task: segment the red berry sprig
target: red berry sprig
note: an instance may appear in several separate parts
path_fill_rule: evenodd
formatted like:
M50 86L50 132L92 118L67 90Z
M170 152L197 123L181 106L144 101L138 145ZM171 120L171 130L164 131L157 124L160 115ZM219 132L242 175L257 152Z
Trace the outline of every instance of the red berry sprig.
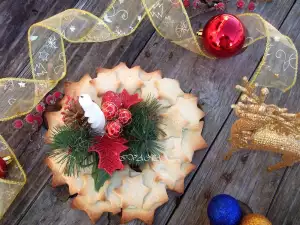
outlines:
M26 116L24 120L18 119L13 122L13 124L12 124L15 129L20 129L24 127L24 121L29 124L31 124L33 127L36 123L39 126L41 126L43 122L43 118L42 115L45 111L46 109L46 105L54 105L58 100L62 99L63 95L61 92L57 91L52 94L49 94L44 100L44 102L40 102L35 108L35 112L26 115Z

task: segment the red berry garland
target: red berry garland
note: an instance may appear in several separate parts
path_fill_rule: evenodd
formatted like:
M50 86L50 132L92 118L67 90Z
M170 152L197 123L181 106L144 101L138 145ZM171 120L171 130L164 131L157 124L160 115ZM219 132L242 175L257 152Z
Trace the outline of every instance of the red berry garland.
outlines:
M130 111L127 109L120 109L118 113L118 119L122 125L128 125L126 124L130 123L131 119L132 119L132 115Z
M106 119L109 120L113 120L117 115L118 109L116 105L114 103L110 102L104 102L102 105L102 110Z
M122 129L122 125L119 120L117 120L109 122L106 126L106 132L108 137L113 138L118 138L120 136Z

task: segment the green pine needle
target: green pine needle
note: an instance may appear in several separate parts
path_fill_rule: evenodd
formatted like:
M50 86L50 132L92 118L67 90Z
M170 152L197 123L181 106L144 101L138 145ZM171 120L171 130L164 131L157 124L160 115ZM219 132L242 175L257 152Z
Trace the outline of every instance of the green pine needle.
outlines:
M94 164L97 164L96 158L94 153L87 152L90 146L92 141L92 137L90 133L90 130L82 127L76 128L68 125L64 125L55 129L52 135L52 142L50 145L53 150L49 153L50 157L55 157L60 164L65 164L64 173L68 176L76 176L83 168L88 167Z
M146 100L139 103L131 107L130 110L132 114L132 122L128 125L124 127L123 136L128 140L127 144L129 148L122 156L128 163L135 166L139 166L150 160L154 157L159 157L163 150L163 148L157 140L159 136L166 136L163 130L158 127L162 121L158 114L158 112L161 107L158 100L152 97L148 97Z

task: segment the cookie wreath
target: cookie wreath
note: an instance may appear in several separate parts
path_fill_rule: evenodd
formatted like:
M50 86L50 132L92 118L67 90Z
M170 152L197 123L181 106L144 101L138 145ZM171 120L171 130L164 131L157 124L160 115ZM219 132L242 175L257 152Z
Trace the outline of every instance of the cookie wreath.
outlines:
M45 161L53 174L52 187L67 184L71 195L77 194L72 203L72 207L86 212L94 224L104 212L118 213L122 212L121 222L125 223L137 218L148 224L152 224L155 210L168 201L167 188L180 193L184 193L184 178L196 167L191 163L194 151L207 147L201 135L203 124L202 120L204 113L197 106L197 98L190 94L185 94L181 89L177 80L162 77L160 71L155 71L151 73L147 73L138 66L130 69L123 63L111 69L98 69L97 78L93 79L88 75L83 76L79 82L66 82L64 88L65 96L60 102L60 110L46 113L47 120L49 129L45 137L46 141L55 149ZM82 147L76 145L77 140L85 140L84 132L77 132L80 127L90 123L95 116L90 114L85 118L87 114L76 100L83 95L90 96L94 103L101 107L106 117L106 132L96 136L98 143L92 142L87 149L90 153L97 152L99 162L98 167L88 165L74 167L74 158L79 157L75 151L82 152ZM121 106L126 109L119 109L119 113L128 110L132 115L131 122L124 126L123 133L135 134L130 131L140 129L148 131L148 120L152 123L150 118L145 120L146 126L138 117L145 108L153 106L159 119L153 123L159 126L152 131L158 130L162 131L153 136L158 140L150 140L149 145L139 145L131 144L137 140L130 138L126 141L122 132L118 133L115 126L108 126L112 123L116 126L116 121L109 121L115 106ZM151 157L138 161L132 153L148 151L148 157L153 151L158 149L159 157ZM76 120L80 118L75 131L69 129L70 118ZM100 126L101 122L94 122L94 127ZM144 127L135 129L141 123ZM119 158L111 157L110 152ZM75 104L69 105L75 98ZM95 168L99 173L95 175ZM117 120L121 120L120 114ZM81 135L79 139L77 133ZM111 100L114 104L110 105Z

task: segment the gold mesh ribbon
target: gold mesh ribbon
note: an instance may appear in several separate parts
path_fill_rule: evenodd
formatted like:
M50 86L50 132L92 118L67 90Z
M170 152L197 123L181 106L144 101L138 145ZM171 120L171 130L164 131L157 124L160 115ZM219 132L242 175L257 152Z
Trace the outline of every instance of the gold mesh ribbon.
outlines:
M214 58L206 53L201 45L201 40L197 39L192 29L190 21L181 0L114 0L100 18L86 11L75 9L70 9L31 26L28 32L28 40L30 61L33 79L9 78L0 79L0 121L8 120L29 113L43 98L66 74L66 59L63 39L72 43L101 42L108 41L129 35L137 29L143 18L147 15L158 33L165 38L197 54L210 58ZM283 35L274 27L258 15L250 13L238 15L246 27L248 36L244 48L262 38L266 38L266 47L264 55L252 81L258 82L261 86L275 87L285 91L292 87L296 80L298 57L297 51L293 43L288 37ZM6 188L1 186L1 193Z
M12 161L8 166L9 170L7 177L4 179L0 179L0 220L10 205L14 200L26 182L26 175L12 150L7 144L1 135L0 136L0 157L11 156L13 160Z

